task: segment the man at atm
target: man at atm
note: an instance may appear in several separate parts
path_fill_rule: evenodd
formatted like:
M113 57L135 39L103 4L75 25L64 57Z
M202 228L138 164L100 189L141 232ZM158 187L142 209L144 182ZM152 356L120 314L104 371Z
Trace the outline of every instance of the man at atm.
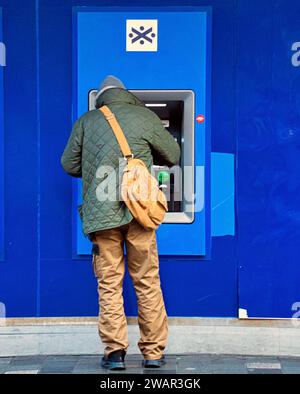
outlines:
M140 338L138 345L144 357L143 366L147 368L157 368L165 364L164 353L168 332L167 317L160 283L158 255L155 230L146 230L134 219L124 203L118 199L99 200L97 193L100 184L108 181L111 174L109 170L99 172L99 168L111 168L118 172L122 155L116 139L106 119L98 109L105 104L114 113L123 131L135 158L143 159L149 169L153 163L153 156L158 157L162 165L172 166L179 162L180 154L179 145L163 125L159 117L144 105L137 97L127 90L120 80L110 75L101 84L95 100L96 109L86 113L76 121L61 159L62 166L68 174L74 177L82 177L83 187L83 203L80 209L83 225L83 230L93 243L93 267L98 282L99 304L100 308L99 319L99 334L106 347L101 363L102 367L110 369L125 369L125 357L128 347L127 324L123 306L122 288L125 269L124 262L124 244L126 248L129 272L133 282L138 302L138 322L140 330ZM120 184L116 182L116 189Z

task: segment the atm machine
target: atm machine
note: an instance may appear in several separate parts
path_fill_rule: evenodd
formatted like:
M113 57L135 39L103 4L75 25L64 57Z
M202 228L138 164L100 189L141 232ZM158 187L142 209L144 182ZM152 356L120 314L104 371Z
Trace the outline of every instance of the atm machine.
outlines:
M194 106L195 96L193 90L131 90L147 107L158 115L164 126L173 136L180 146L181 152L180 164L171 168L159 165L154 155L154 164L152 170L161 188L167 196L168 204L168 211L165 217L164 223L192 223L194 219ZM97 89L89 91L89 110L95 109L94 105Z
M95 89L106 75L112 74L121 79L127 88L135 94L145 105L159 116L163 124L178 142L181 149L181 165L170 168L162 167L154 156L153 172L168 198L169 209L164 222L157 231L158 250L161 256L195 256L206 259L210 249L210 186L209 182L210 160L210 138L209 117L210 81L211 9L203 7L188 7L172 8L151 7L146 9L97 7L75 7L73 11L73 118L74 122L82 113L94 109ZM76 207L81 204L81 182L74 179L73 208L73 250L74 258L91 253L91 243L83 236L81 223Z

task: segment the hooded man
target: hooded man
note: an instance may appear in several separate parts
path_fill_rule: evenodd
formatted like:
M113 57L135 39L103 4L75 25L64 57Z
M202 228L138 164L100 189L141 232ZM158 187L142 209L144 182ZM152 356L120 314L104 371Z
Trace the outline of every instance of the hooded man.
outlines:
M82 177L83 189L83 204L79 207L83 225L83 230L93 243L93 269L98 282L99 306L99 334L106 348L101 363L102 367L112 369L125 369L124 359L128 348L127 325L123 307L123 281L125 269L124 250L125 244L130 277L133 282L138 302L138 321L140 332L140 338L138 345L144 357L143 367L159 367L165 363L164 354L168 332L167 317L160 282L158 257L155 230L145 230L132 216L125 204L118 198L120 160L122 153L113 131L99 108L105 105L113 112L123 131L135 158L143 160L150 171L153 161L153 154L160 159L160 164L172 166L178 163L180 155L179 145L163 125L159 117L145 106L136 96L126 90L122 82L113 76L107 76L100 86L95 101L95 109L84 114L76 122L61 159L64 170L73 177ZM110 191L102 198L106 189Z

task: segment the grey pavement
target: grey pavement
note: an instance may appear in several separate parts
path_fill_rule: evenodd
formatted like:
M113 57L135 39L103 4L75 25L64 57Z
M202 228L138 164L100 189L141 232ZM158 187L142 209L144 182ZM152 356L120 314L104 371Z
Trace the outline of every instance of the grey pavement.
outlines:
M142 369L142 355L128 355L126 358L126 371L108 371L101 368L100 363L101 356L91 355L87 355L31 356L5 357L0 357L0 374L126 374L130 373L139 374L168 374L172 373L177 374L300 374L300 358L290 357L275 357L218 355L200 354L185 354L181 355L166 355L167 364L159 369Z

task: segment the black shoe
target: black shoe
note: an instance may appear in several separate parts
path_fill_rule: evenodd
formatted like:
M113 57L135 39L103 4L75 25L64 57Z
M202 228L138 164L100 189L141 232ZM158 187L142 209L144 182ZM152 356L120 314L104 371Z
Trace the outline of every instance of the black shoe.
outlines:
M166 364L165 356L163 356L159 359L147 360L143 360L143 367L146 368L160 368L162 366Z
M101 361L101 367L106 369L113 370L122 370L126 369L124 361L126 353L124 350L119 350L111 353L107 356L104 356Z

